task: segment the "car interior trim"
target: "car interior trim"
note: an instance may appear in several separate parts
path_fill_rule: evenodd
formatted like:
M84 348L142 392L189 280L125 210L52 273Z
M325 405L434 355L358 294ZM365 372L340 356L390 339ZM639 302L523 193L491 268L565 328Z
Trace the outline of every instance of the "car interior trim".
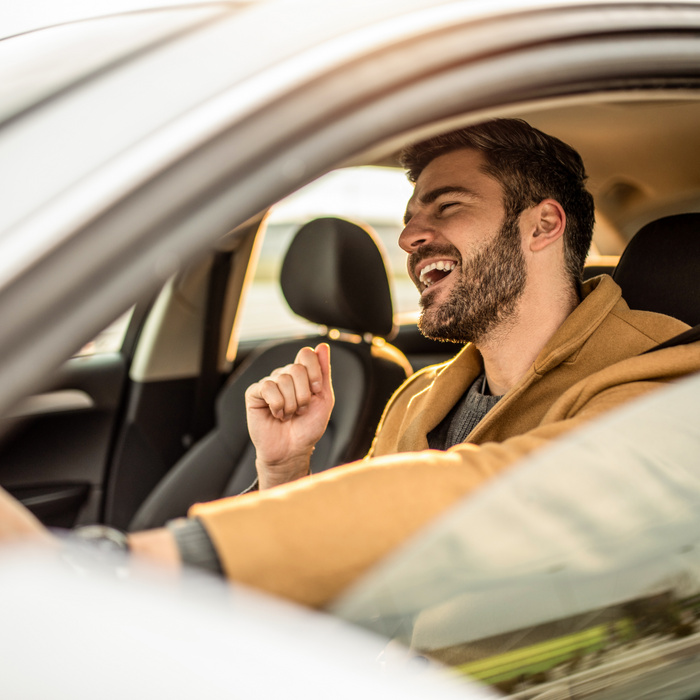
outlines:
M85 410L95 408L95 403L92 397L84 391L67 389L34 395L26 398L13 410L7 413L7 418L21 418L50 413Z

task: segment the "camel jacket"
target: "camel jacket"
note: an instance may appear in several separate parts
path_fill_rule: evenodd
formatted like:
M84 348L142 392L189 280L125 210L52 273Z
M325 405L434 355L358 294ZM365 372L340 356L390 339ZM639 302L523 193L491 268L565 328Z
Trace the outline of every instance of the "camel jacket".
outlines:
M396 547L459 500L530 453L547 445L555 438L610 409L700 369L700 348L697 343L641 354L689 328L683 322L658 314L630 310L613 280L603 275L584 285L582 300L538 355L532 367L471 432L466 442L444 451L428 449L427 434L440 423L482 370L481 355L469 344L451 361L416 372L393 396L384 413L370 455L366 459L265 491L193 506L188 515L200 518L220 557L225 574L231 579L313 606L323 606Z

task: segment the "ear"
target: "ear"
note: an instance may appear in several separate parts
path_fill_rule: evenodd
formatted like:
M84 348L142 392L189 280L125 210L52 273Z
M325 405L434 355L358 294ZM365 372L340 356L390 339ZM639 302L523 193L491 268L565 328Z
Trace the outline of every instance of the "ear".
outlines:
M558 240L563 236L566 225L566 215L561 205L555 200L550 198L542 201L528 212L529 216L530 230L527 242L529 249L533 252L544 250L548 246Z

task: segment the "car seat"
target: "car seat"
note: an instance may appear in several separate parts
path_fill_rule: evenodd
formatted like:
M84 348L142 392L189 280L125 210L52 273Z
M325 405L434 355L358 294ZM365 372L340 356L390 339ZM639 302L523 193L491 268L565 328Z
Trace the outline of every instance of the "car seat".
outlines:
M621 288L623 296L630 308L667 314L679 319L692 326L700 324L700 297L698 293L698 285L700 262L700 213L688 213L661 218L646 225L634 236L625 249L613 274L613 278Z
M130 523L129 530L137 530L161 526L169 519L185 515L190 504L242 493L256 478L254 449L247 432L244 393L249 385L270 374L273 369L292 362L299 350L310 343L324 341L330 343L334 387L336 401L326 433L317 445L312 458L312 471L317 472L364 456L369 448L383 409L390 396L412 371L404 354L383 340L394 332L392 301L384 259L373 233L359 225L337 218L320 218L305 224L296 234L284 259L281 275L282 291L291 309L297 314L328 329L322 338L298 338L270 343L258 350L237 369L220 391L216 403L216 426L174 465L143 503Z

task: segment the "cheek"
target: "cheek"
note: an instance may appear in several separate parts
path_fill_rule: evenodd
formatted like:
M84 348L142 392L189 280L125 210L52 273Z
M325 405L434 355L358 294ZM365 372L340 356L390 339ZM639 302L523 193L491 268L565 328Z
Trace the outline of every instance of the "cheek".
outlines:
M472 224L470 227L465 224L459 233L455 232L450 241L456 248L465 260L477 255L493 246L495 242L501 234L502 228L500 224L486 225L482 223L480 225Z
M478 255L489 247L489 239L485 238L474 238L468 241L464 241L456 244L456 250L458 251L460 258L466 264L473 258Z

